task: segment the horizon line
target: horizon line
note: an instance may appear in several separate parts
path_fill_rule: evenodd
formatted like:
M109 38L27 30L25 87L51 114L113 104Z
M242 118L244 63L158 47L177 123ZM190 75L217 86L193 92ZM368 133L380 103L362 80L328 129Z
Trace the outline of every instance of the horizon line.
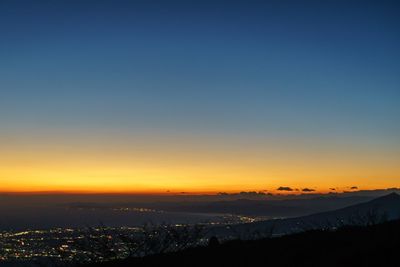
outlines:
M298 191L289 191L281 192L277 190L265 191L250 190L248 191L244 190L240 191L222 192L213 191L191 192L149 192L127 191L122 191L118 192L112 191L74 191L43 190L39 191L0 191L0 195L109 195L154 196L224 196L246 194L252 194L260 196L290 196L313 195L321 195L344 194L361 192L376 191L381 191L400 190L400 187L392 187L388 188L377 188L369 189L347 190L330 190L305 192L300 190Z

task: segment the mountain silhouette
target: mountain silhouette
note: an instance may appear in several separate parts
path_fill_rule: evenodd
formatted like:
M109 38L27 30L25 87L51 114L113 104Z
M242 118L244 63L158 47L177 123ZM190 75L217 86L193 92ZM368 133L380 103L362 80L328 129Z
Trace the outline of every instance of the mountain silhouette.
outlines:
M389 194L388 195L377 198L369 202L378 203L382 203L380 204L388 203L392 203L400 201L400 195L394 192Z
M250 239L254 238L256 232L259 235L265 233L276 235L276 236L305 231L304 230L339 227L345 225L369 225L378 223L389 220L400 219L400 196L396 193L392 193L385 196L380 197L367 202L362 203L331 211L323 212L295 218L282 219L262 221L253 223L235 225L228 228L224 227L220 227L212 230L211 233L220 237L229 236L236 236L243 239Z
M209 266L273 266L277 267L284 266L324 266L328 267L345 266L398 266L398 247L400 247L400 220L389 220L400 214L400 196L396 194L390 194L364 203L350 206L342 209L296 218L281 220L275 220L238 225L236 230L253 230L274 224L281 230L287 229L286 235L274 238L262 238L255 240L241 240L239 235L238 239L220 243L216 237L211 238L208 245L175 252L156 254L143 257L134 257L122 260L114 260L107 262L84 265L90 267L98 267L113 266L117 267L138 266L169 266L173 267L186 266L198 267ZM314 223L313 227L300 231L295 229L296 233L288 234L295 228L303 223ZM334 228L333 222L341 222ZM384 220L391 221L380 222L384 213Z
M300 267L304 266L345 267L363 267L398 266L398 249L400 245L400 219L375 225L363 226L352 226L342 227L334 231L318 230L313 230L281 237L256 240L235 240L211 246L192 248L172 253L157 254L141 258L130 258L123 260L116 260L108 262L90 264L86 267L126 267L130 266L143 267L157 266L170 267L190 266L195 267L214 266L218 267L227 266L265 266L284 267L293 266ZM384 202L388 200L384 198Z
M400 217L400 196L396 193L391 193L391 194L381 197L372 200L364 203L354 205L333 211L320 213L312 215L305 217L306 218L330 220L331 221L337 219L345 220L345 222L350 223L346 220L356 219L357 215L361 220L364 216L365 220L366 219L374 219L370 216L385 216L387 220L391 220L396 219ZM367 216L369 216L369 218L365 218Z

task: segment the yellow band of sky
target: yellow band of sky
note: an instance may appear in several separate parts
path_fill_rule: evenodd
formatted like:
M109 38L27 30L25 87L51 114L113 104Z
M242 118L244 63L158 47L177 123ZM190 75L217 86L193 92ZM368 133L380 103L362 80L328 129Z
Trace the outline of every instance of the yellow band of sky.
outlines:
M61 136L44 136L32 138L10 136L1 138L0 165L0 191L24 192L29 191L98 192L121 192L144 193L186 192L190 193L209 192L231 192L252 190L261 191L265 190L273 191L280 186L287 186L295 188L312 188L322 192L334 187L358 186L364 189L395 187L400 185L400 157L397 149L373 144L345 144L332 141L274 138L269 139L261 138L248 139L236 138L194 138L182 136L178 137L126 136Z

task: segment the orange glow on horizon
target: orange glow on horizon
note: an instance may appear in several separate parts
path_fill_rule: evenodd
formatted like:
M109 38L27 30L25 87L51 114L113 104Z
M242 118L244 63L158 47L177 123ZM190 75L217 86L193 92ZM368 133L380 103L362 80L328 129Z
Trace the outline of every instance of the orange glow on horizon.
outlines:
M0 152L0 192L47 192L92 193L177 194L184 192L191 194L214 194L219 192L264 191L278 193L277 188L285 185L294 189L311 188L319 192L329 192L331 187L345 188L356 186L365 189L400 187L400 158L396 148L374 147L366 147L355 144L338 145L333 142L329 144L315 141L288 140L278 142L274 140L258 140L250 141L222 139L207 139L202 142L181 138L157 140L149 138L138 138L134 140L103 139L75 137L54 139L42 137L34 141L4 143ZM295 191L279 193L299 193Z

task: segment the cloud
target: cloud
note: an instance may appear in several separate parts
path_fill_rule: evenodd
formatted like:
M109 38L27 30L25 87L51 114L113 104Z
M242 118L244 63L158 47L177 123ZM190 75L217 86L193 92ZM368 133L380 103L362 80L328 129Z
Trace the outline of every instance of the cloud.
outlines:
M334 188L330 188L330 190L335 191L337 190Z
M352 185L351 190L355 190L359 188L357 186L353 186Z
M293 191L293 189L289 187L286 187L282 186L276 189L279 191Z
M304 192L314 192L315 190L316 189L305 188L301 190Z

